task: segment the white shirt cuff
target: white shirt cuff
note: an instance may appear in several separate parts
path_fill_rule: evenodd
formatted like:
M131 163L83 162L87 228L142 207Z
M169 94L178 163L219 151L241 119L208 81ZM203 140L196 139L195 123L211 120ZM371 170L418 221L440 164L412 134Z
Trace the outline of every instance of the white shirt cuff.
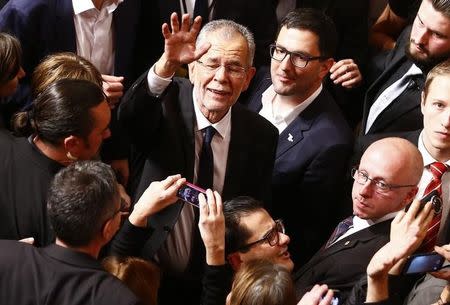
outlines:
M155 63L150 69L147 75L148 88L153 94L158 95L162 94L171 82L172 80L173 75L169 78L163 78L159 76L155 73Z

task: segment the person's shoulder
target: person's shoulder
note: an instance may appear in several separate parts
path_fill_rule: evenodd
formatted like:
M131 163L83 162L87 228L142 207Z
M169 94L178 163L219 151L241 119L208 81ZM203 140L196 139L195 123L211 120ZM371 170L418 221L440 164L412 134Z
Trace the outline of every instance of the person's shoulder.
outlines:
M248 109L244 106L237 103L232 107L232 115L237 117L235 119L240 121L244 123L248 127L242 132L247 132L254 131L260 134L278 135L277 129L266 119L257 113L252 111Z
M95 300L95 305L104 305L115 304L120 305L135 304L139 304L139 300L125 284L117 278L109 273L102 270L97 272L97 279L92 288L96 290L96 295L99 296L97 300Z

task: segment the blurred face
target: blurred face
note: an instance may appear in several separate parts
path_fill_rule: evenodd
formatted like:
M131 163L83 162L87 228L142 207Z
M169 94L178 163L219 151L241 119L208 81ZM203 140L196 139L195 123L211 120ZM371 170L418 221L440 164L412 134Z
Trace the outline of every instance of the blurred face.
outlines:
M412 181L409 172L405 170L402 165L405 160L399 159L397 154L384 150L369 148L364 154L361 160L358 170L364 173L370 178L364 184L354 180L352 191L353 211L354 215L364 219L376 220L390 213L395 212L400 210L414 198L416 187L411 187L394 188L381 191L372 180L381 181L389 185L413 185L417 181ZM389 159L385 156L391 156Z
M424 94L422 97L421 109L424 117L424 124L423 141L426 148L431 155L436 159L440 161L445 162L450 159L450 75L442 75L435 77L428 87L428 92L426 96Z
M25 76L25 72L21 66L20 68L16 75L10 80L5 83L1 84L0 85L0 97L5 97L10 96L16 92L19 82L19 80L23 78Z
M309 61L305 67L301 68L292 64L291 59L291 55L287 55L281 62L271 58L271 77L275 92L280 95L285 96L296 96L305 99L313 93L320 85L323 79L329 71L327 61L313 60ZM300 53L308 57L314 57L321 56L319 49L319 40L316 34L310 31L283 27L280 31L275 44L282 49L292 52Z
M247 89L249 83L255 72L254 68L248 66L248 52L249 52L245 38L239 35L234 35L229 39L225 39L221 33L217 31L208 34L206 39L211 45L210 50L198 60L202 63L196 62L193 63L191 80L193 83L198 106L203 114L210 122L214 123L220 120L237 100L241 92ZM218 67L216 70L210 67ZM235 72L241 68L241 72Z
M267 242L260 242L254 245L245 253L239 252L238 253L242 262L245 262L253 259L262 258L268 259L275 263L283 266L292 272L294 266L288 251L288 246L290 239L288 235L278 232L279 242L277 245L272 246ZM241 223L245 224L253 234L247 241L246 244L254 242L263 238L271 230L275 227L275 223L271 216L265 210L261 210L241 218Z
M93 129L85 141L83 141L83 147L80 151L80 155L77 157L81 160L87 160L94 159L98 157L100 148L102 143L104 139L110 137L111 133L109 129L109 125L111 117L110 109L108 104L106 100L101 103L90 110L90 113L94 120L94 125Z
M415 19L413 25L410 38L410 43L407 47L407 53L416 63L431 67L450 56L450 19L446 17L441 13L435 10L429 0L423 0Z

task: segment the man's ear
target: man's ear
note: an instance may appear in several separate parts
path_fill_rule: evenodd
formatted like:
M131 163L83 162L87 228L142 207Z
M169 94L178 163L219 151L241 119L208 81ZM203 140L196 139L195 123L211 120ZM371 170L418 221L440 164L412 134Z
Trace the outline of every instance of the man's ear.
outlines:
M117 228L115 227L117 227L114 222L115 221L115 217L112 217L107 220L102 229L102 238L105 242L105 244L109 242L114 236L116 234Z
M64 148L67 153L68 157L69 155L71 156L75 159L77 159L80 154L80 150L82 146L82 141L79 137L71 135L65 138L64 138L63 142Z
M408 192L405 199L405 203L403 207L404 207L413 201L418 192L418 187L414 187Z
M236 272L240 267L242 263L242 261L238 252L236 252L229 254L227 257L228 262L231 266L234 271Z
M321 67L319 73L319 77L323 80L328 74L331 68L335 62L333 58L329 58L322 61L321 62Z
M425 101L426 95L425 97L425 93L423 90L421 93L421 102L420 107L421 105L421 111L423 115L424 113Z
M194 84L194 79L195 65L195 61L188 64L188 71L189 79L192 84Z
M243 91L247 90L249 86L252 79L256 73L256 68L254 67L249 67L246 73L246 76L244 81L244 85L242 91Z

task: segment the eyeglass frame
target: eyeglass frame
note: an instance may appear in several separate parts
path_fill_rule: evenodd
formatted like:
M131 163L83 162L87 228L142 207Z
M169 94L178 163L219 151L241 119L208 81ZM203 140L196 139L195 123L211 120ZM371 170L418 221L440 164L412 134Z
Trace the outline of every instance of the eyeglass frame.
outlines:
M275 226L265 234L262 238L250 243L244 245L238 248L237 251L239 251L244 252L249 250L249 249L257 244L261 243L266 242L272 247L273 247L279 244L279 233L281 233L285 234L286 230L282 219L279 219L275 220ZM271 234L273 234L272 243L270 239Z
M363 185L367 183L367 181L373 182L375 186L378 191L385 192L389 191L393 189L408 187L415 187L418 185L405 185L389 184L377 179L370 178L366 172L362 171L360 171L356 166L351 169L351 176L358 184ZM358 177L362 177L365 181L361 183L361 182L358 181ZM354 177L357 176L356 178Z
M305 68L310 61L317 60L324 60L328 58L329 57L321 56L311 56L298 52L289 51L285 48L281 46L274 44L270 44L269 49L270 57L275 60L279 62L281 62L285 59L287 55L289 55L290 61L295 67L301 68ZM279 59L274 57L273 54L275 53L274 51L278 48L285 52L283 58ZM295 64L292 55L293 55L297 56L305 62L304 66L300 66Z
M226 73L230 76L237 79L241 79L245 78L248 67L245 67L233 64L229 65L224 65L215 63L213 64L207 64L200 60L196 60L196 62L200 64L201 66L207 70L212 73L217 73L218 70L222 67L224 67ZM238 71L234 71L230 70L230 67L238 68L240 70ZM235 75L232 74L235 73L240 73L239 76Z

